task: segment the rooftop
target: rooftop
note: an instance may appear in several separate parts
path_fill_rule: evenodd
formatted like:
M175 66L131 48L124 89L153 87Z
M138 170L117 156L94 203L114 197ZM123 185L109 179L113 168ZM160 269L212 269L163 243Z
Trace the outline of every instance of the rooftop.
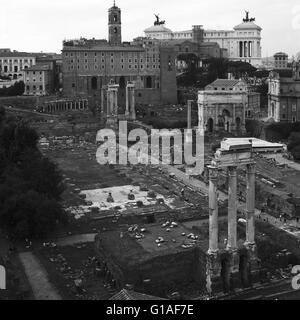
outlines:
M261 31L263 29L254 23L255 22L247 21L249 22L244 22L234 27L234 30L248 30L250 29L257 30Z
M10 58L17 57L15 58L20 57L36 57L37 54L25 52L19 52L15 51L11 52L1 52L0 50L0 57L6 57Z
M124 290L122 290L111 298L110 299L110 300L123 301L149 301L162 300L166 300L161 298L160 298L144 294L143 294L130 290L122 289Z
M169 29L163 25L155 25L153 26L152 26L148 28L143 32L147 33L172 33L172 30Z
M26 69L26 71L46 71L51 70L50 66L48 65L36 64L38 65L34 65L29 68Z
M227 88L231 88L237 85L240 81L240 80L221 79L218 79L216 80L212 83L207 86L211 86L218 87Z

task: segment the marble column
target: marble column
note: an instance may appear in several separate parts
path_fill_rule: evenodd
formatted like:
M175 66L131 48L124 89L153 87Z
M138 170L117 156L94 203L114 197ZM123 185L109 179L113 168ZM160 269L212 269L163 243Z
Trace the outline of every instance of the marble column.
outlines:
M246 233L246 245L250 246L254 246L255 244L255 164L251 164L247 165L247 189L246 210L246 218L247 222Z
M219 248L218 243L218 197L217 192L218 172L218 168L211 166L207 168L209 168L209 249L208 253L211 254L215 254L217 253Z
M229 185L228 192L228 242L227 249L231 251L236 251L237 249L237 167L229 167L228 170Z

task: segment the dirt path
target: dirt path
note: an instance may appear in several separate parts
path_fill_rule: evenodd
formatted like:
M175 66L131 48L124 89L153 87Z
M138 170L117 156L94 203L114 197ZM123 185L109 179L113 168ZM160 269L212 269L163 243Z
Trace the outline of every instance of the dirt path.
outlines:
M34 296L36 300L62 300L56 289L52 285L49 281L46 270L42 266L35 256L30 252L19 253L20 260L24 267L26 275L31 286Z
M81 235L76 235L60 239L61 240L58 240L56 244L59 246L70 246L83 243L93 243L95 240L95 236L98 234L83 234Z
M281 165L286 165L295 170L300 171L300 164L296 162L289 160L283 157L282 154L278 154L274 155L266 155L263 157L270 159L275 159L277 163L279 163Z

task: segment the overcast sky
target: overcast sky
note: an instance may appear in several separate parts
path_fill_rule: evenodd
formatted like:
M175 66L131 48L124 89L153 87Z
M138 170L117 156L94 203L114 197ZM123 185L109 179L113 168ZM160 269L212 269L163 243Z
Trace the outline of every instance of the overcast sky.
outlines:
M250 11L250 16L256 17L256 23L263 28L263 56L272 55L278 51L284 51L293 56L300 51L300 0L116 0L116 4L122 9L122 32L124 41L131 41L134 37L143 35L143 30L152 25L155 19L154 13L159 13L162 20L166 20L166 26L174 31L189 30L193 24L200 24L207 28L214 28L231 29L242 21L244 10ZM0 48L7 47L18 51L55 52L60 52L63 39L84 37L107 38L107 9L113 5L113 0L1 0L0 15Z

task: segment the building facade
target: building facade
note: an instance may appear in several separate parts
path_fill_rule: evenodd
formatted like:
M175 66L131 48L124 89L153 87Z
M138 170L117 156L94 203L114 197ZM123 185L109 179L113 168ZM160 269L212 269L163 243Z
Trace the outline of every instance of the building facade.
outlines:
M234 61L243 61L248 62L255 66L260 66L262 57L261 39L261 34L262 28L254 23L255 19L249 17L248 11L242 23L234 27L233 30L204 30L202 26L193 26L192 30L173 32L170 29L166 28L164 24L153 26L145 30L145 36L152 39L167 40L189 40L205 42L210 42L217 43L221 49L226 49L228 53L228 58Z
M109 83L119 84L118 103L121 107L126 105L126 84L129 82L135 82L136 103L144 104L159 103L168 103L173 104L177 103L176 69L175 66L175 53L173 48L166 46L161 46L158 42L152 41L128 43L122 43L121 28L121 10L114 5L108 12L108 21L109 37L108 41L104 40L89 40L85 39L66 41L64 43L62 52L63 56L63 95L70 97L88 97L92 103L99 106L101 103L101 92Z
M288 55L285 53L281 52L274 54L274 68L278 70L279 69L287 69L288 67Z
M48 64L44 65L38 64L28 68L24 72L24 76L25 90L24 95L32 95L43 96L52 94L54 90L54 76L53 69Z
M4 76L10 77L12 79L17 80L15 79L23 80L23 70L31 67L35 65L36 63L36 55L35 55L31 53L19 52L15 51L11 52L3 51L4 52L0 52L0 74Z
M199 91L198 96L199 129L204 132L212 133L225 131L226 132L239 134L245 132L246 111L248 110L248 85L242 80L233 80L219 79L206 87L204 91Z
M295 122L300 121L300 69L299 62L294 62L293 67L293 73L292 77L281 77L279 72L271 71L268 81L269 86L268 103L268 117L276 122Z

